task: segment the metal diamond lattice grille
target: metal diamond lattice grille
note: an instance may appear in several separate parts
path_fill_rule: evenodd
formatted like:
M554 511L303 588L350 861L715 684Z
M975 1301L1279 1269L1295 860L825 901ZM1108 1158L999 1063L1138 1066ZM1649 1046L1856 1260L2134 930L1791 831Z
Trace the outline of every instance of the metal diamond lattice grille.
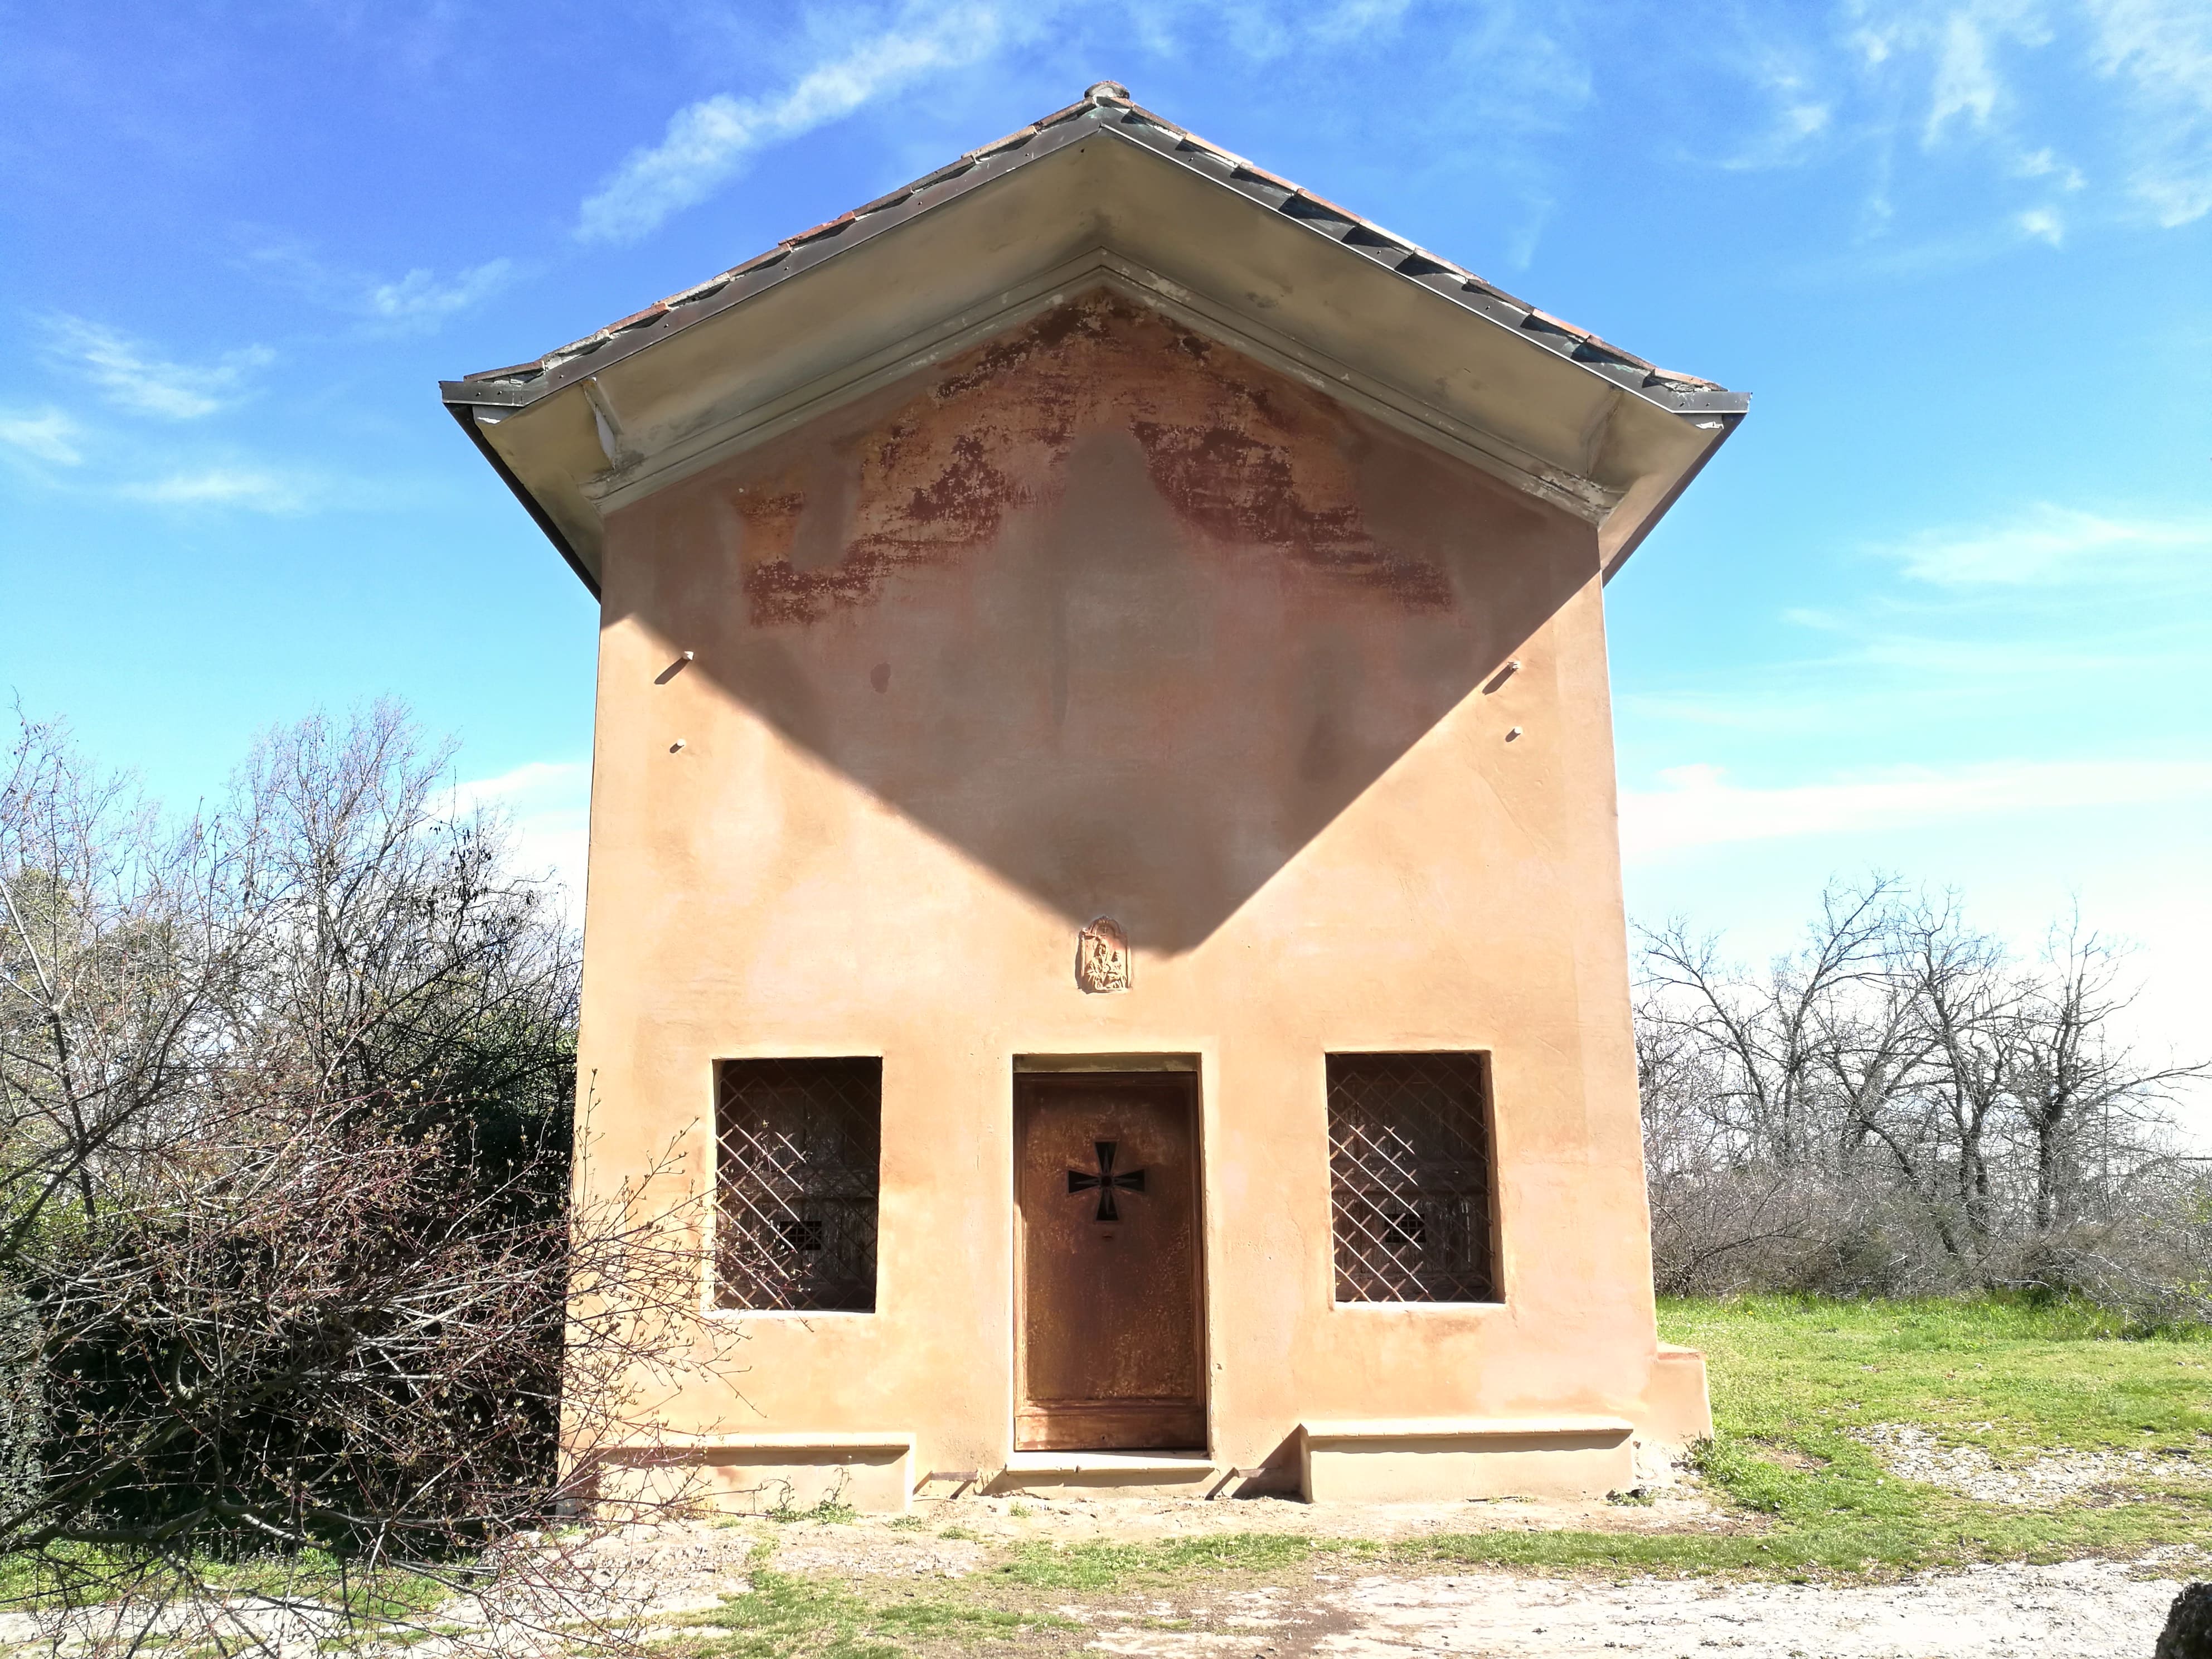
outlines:
M723 1061L719 1066L716 1296L719 1306L754 1310L872 1311L875 1305L881 1082L880 1060L871 1058Z
M1328 1070L1335 1295L1338 1302L1476 1302L1495 1300L1491 1200L1491 1161L1485 1064L1477 1054L1330 1054Z

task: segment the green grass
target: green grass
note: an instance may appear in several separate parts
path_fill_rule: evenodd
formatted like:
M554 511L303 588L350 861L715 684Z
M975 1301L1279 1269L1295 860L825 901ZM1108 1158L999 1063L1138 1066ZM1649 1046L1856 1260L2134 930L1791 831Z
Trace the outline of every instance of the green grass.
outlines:
M1882 1423L1918 1425L1948 1443L1979 1445L2002 1462L2050 1449L2185 1451L2212 1477L2212 1334L2190 1328L2130 1337L2118 1322L2089 1307L2020 1300L1867 1302L1765 1297L1662 1304L1662 1335L1704 1350L1708 1360L1717 1433L1697 1458L1709 1490L1741 1522L1734 1532L1499 1531L1436 1536L1386 1546L1261 1534L1139 1545L1019 1546L996 1571L1026 1586L1091 1590L1215 1570L1278 1573L1320 1555L1362 1557L1362 1565L1480 1565L1541 1571L1741 1574L1786 1577L1896 1572L1977 1561L2130 1555L2156 1545L2186 1545L2212 1553L2212 1494L2202 1481L2146 1482L2121 1503L2099 1494L2039 1510L1981 1503L1892 1475L1849 1431Z
M1662 1335L1706 1353L1717 1430L1697 1459L1710 1490L1741 1522L1735 1532L1498 1531L1435 1536L1388 1546L1260 1534L1142 1545L1018 1546L996 1571L1025 1586L1094 1591L1212 1570L1276 1573L1321 1555L1358 1555L1364 1565L1481 1565L1534 1570L1802 1576L1894 1572L1975 1561L2131 1554L2154 1545L2181 1544L2212 1553L2212 1494L2202 1482L2147 1483L2123 1504L2097 1496L2039 1510L1984 1504L1891 1475L1849 1430L1885 1423L1918 1425L1946 1443L1979 1445L2002 1462L2049 1449L2189 1451L2212 1477L2212 1339L2190 1329L2134 1337L2094 1308L2020 1300L1866 1302L1770 1297L1662 1304Z
M2089 1307L2020 1300L1845 1302L1805 1297L1662 1303L1662 1336L1705 1352L1717 1431L1698 1462L1715 1494L1762 1524L1734 1534L1547 1533L1476 1534L1425 1540L1397 1552L1403 1558L1542 1569L1779 1574L1887 1573L1976 1561L2126 1555L2163 1543L2212 1550L2212 1504L2203 1484L2150 1484L2130 1503L2077 1499L2045 1510L1984 1504L1891 1475L1850 1431L1883 1423L1917 1425L1947 1443L1978 1445L2002 1462L2048 1449L2190 1450L2212 1476L2212 1340L2187 1329L2129 1338L2117 1322Z
M1153 1543L1088 1543L1065 1547L1042 1541L1022 1543L993 1571L999 1578L1031 1589L1108 1590L1133 1579L1176 1579L1195 1572L1237 1571L1266 1573L1302 1564L1327 1544L1300 1535L1255 1533L1210 1536Z
M775 1507L763 1512L767 1519L785 1524L808 1522L827 1524L848 1523L856 1518L857 1510L835 1493L823 1497L812 1505L803 1508L796 1507L787 1492Z
M727 1632L696 1638L679 1649L692 1659L781 1659L801 1654L810 1659L889 1659L915 1642L1007 1638L1036 1629L1071 1627L1066 1620L984 1605L964 1599L913 1596L890 1601L872 1601L829 1581L757 1570L747 1593L726 1598L722 1607L687 1620L695 1630Z
M2127 1339L2112 1318L2077 1304L1989 1300L1845 1303L1818 1298L1764 1297L1717 1302L1670 1301L1661 1304L1662 1336L1705 1351L1717 1425L1725 1437L1818 1441L1807 1452L1827 1447L1836 1430L1883 1422L1917 1424L1954 1443L1978 1444L2000 1457L2041 1448L2202 1449L2212 1433L2212 1343L2199 1328Z
M252 1555L229 1560L199 1557L188 1568L196 1581L228 1595L319 1603L373 1626L416 1619L447 1600L453 1592L445 1584L402 1567L370 1569L314 1549L291 1554ZM104 1550L83 1546L58 1546L46 1561L22 1556L0 1558L0 1608L19 1611L76 1602L88 1604L137 1595L174 1593L183 1587L172 1568Z

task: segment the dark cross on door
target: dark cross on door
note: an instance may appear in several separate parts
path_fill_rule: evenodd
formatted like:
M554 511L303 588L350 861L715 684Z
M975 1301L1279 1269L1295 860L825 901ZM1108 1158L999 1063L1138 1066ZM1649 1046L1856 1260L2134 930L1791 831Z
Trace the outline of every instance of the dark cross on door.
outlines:
M1100 1222L1117 1222L1119 1218L1115 1191L1144 1192L1146 1170L1139 1169L1116 1174L1114 1166L1117 1143L1109 1139L1093 1142L1099 1170L1095 1174L1072 1169L1067 1171L1067 1190L1071 1194L1096 1188L1100 1193L1094 1220Z

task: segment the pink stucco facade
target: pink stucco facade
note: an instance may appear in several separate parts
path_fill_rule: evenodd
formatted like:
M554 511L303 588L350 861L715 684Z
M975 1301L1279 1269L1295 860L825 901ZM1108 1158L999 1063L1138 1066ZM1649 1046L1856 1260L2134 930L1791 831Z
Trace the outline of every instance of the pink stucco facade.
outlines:
M1197 1076L1207 1469L1266 1468L1255 1484L1293 1486L1333 1425L1378 1425L1352 1485L1365 1496L1602 1486L1625 1468L1621 1430L1677 1441L1703 1428L1702 1370L1656 1344L1620 892L1600 550L1592 526L1121 295L1099 290L672 483L606 520L581 1065L593 1103L583 1181L603 1192L680 1147L668 1194L713 1179L715 1062L750 1057L872 1055L882 1059L879 1267L874 1312L786 1315L701 1310L694 1367L651 1410L732 1492L842 1468L863 1501L896 1505L930 1469L975 1469L1009 1485L1082 1483L1075 1468L1024 1473L1015 1450L1013 1084L1030 1065L1175 1066ZM1490 1304L1336 1304L1322 1070L1331 1052L1470 1050L1489 1056L1502 1298ZM1079 929L1104 915L1127 932L1130 988L1090 995L1072 972ZM1181 1480L1134 1465L1097 1480Z

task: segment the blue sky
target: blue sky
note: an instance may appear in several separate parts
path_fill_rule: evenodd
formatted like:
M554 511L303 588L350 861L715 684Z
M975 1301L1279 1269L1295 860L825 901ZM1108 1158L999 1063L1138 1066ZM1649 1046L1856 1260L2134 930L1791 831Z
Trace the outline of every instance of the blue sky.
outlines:
M586 595L437 405L435 380L538 356L1060 106L1110 76L1152 107L1648 357L1756 393L1752 418L1609 591L1630 902L1642 916L1686 911L1758 954L1785 943L1828 875L1883 869L1962 888L1978 915L2024 943L2076 895L2091 922L2142 942L2147 1036L2209 1047L2212 786L2212 8L2201 0L1595 4L996 0L882 5L322 3L0 3L0 684L178 801L213 790L261 726L392 690L463 740L462 777L516 809L539 859L577 860L588 750L595 613Z

